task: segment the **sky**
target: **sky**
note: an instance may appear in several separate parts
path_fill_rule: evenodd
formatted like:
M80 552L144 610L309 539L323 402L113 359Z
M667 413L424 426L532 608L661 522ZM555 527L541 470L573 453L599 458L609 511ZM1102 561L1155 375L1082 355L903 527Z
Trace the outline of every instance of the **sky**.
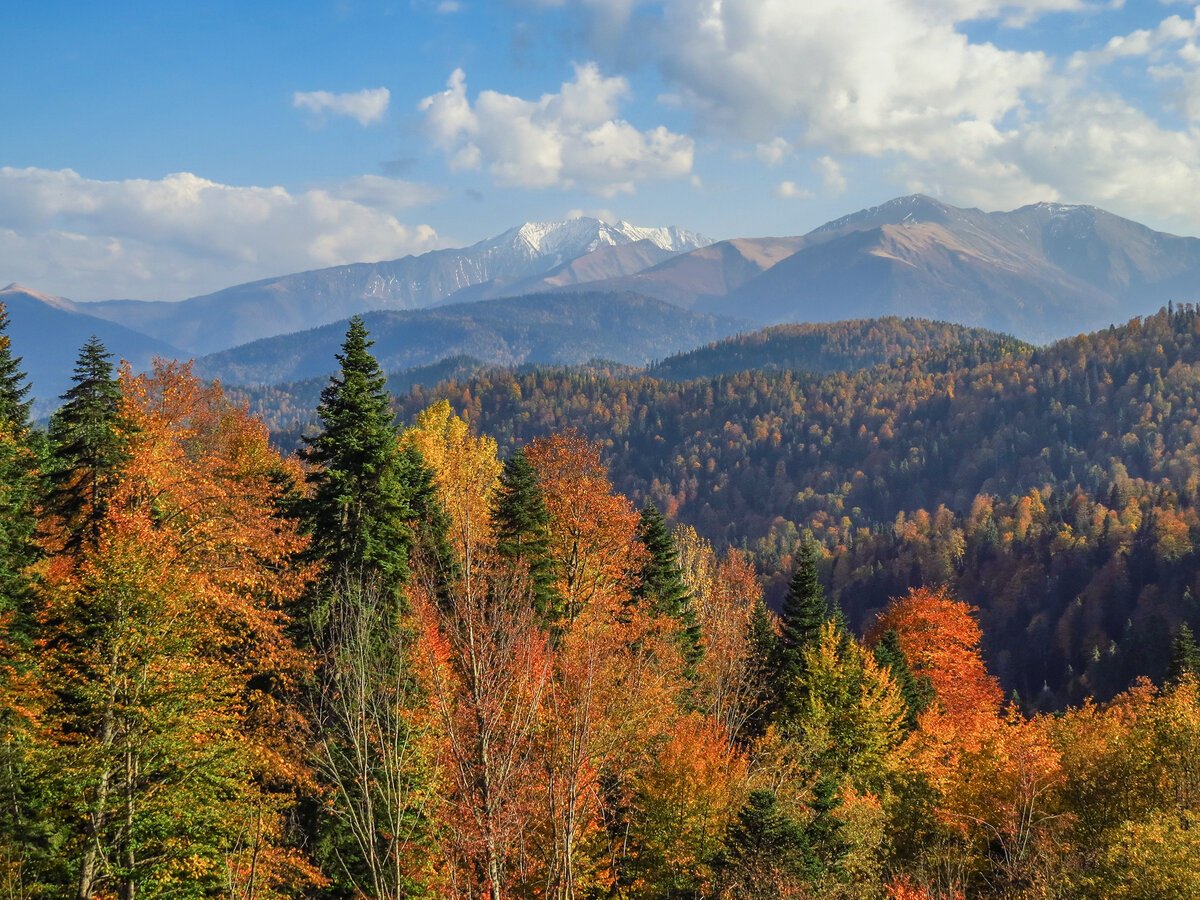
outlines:
M955 205L1005 210L1040 200L1091 204L1176 234L1200 233L1200 6L1160 0L369 0L162 3L39 2L7 5L0 18L6 57L0 97L0 280L75 299L178 299L273 275L470 244L524 222L592 215L650 226L677 224L713 238L800 234L833 218L909 193L924 192Z

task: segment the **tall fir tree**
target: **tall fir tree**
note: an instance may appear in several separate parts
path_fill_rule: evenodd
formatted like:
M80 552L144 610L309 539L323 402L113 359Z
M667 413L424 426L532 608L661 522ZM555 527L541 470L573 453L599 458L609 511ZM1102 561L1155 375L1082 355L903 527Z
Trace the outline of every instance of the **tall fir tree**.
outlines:
M453 561L447 538L447 516L437 496L432 475L417 449L400 447L384 374L369 348L373 346L361 317L353 317L337 360L341 367L322 392L318 413L322 431L306 441L305 459L314 466L308 477L312 494L299 505L302 522L311 539L307 555L323 568L309 599L308 634L318 658L317 676L310 688L310 714L320 747L317 756L327 804L306 803L301 813L302 827L331 883L325 895L335 897L358 896L389 867L383 862L397 842L420 842L424 820L417 806L430 784L410 712L418 702L410 657L412 636L404 590L418 556L440 598L453 578ZM372 896L399 896L399 875L393 870L389 888L372 887Z
M692 603L692 598L684 581L676 549L663 517L653 503L648 503L642 510L637 530L638 538L647 550L647 557L640 573L638 585L634 592L634 601L646 604L655 614L671 617L678 623L677 639L689 673L693 673L703 654L701 629Z
M549 530L550 518L536 472L522 449L518 449L506 460L492 504L492 523L497 553L515 564L526 566L531 582L534 606L543 625L552 626L562 615L562 601L554 587L554 567L550 552Z
M7 682L16 669L25 669L29 658L21 659L30 648L34 635L32 591L27 569L37 558L37 506L40 499L38 437L30 422L31 401L28 397L31 387L21 367L21 359L13 355L6 307L0 302L0 736L0 821L0 882L4 881L4 864L16 859L32 871L51 858L53 827L46 821L45 810L47 803L43 781L35 776L33 762L36 731L23 706L9 690Z
M1200 677L1200 648L1190 627L1184 622L1177 632L1172 644L1172 652L1168 666L1167 679L1169 683L1177 683L1186 675Z
M132 426L123 415L120 383L114 372L111 355L97 337L93 336L81 347L72 378L73 384L61 397L63 404L52 416L49 425L50 464L48 474L48 510L58 518L65 549L74 550L95 544L111 498L129 456L128 442Z
M820 638L822 626L832 618L817 571L817 550L814 542L806 541L801 550L799 563L789 583L782 609L778 647L775 661L776 709L795 708L805 669L805 651L815 646Z
M884 669L890 671L906 704L905 725L909 731L915 730L920 715L934 699L934 691L931 681L926 676L918 677L913 673L901 648L898 632L894 629L887 629L880 638L874 649L875 661Z
M37 556L35 537L37 525L36 508L40 493L37 476L38 464L34 433L30 421L31 401L28 397L31 387L21 367L21 358L13 356L10 337L7 332L9 320L6 308L0 303L0 635L5 633L5 620L10 634L24 626L17 620L28 587L25 569Z
M301 506L302 518L311 537L310 556L324 564L323 585L330 585L348 577L374 581L398 602L401 588L409 575L408 556L414 540L411 486L405 482L405 462L399 450L385 376L369 348L374 345L360 316L352 317L340 354L336 358L341 367L323 390L317 413L322 428L317 435L305 438L304 458L314 466L308 478L313 493ZM320 599L311 612L318 631L328 610Z

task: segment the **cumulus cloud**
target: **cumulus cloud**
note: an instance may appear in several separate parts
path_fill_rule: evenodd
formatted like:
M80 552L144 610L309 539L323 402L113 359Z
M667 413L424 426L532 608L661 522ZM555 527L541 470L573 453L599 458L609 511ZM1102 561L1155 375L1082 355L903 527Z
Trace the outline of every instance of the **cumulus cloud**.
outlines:
M1194 229L1195 166L1200 146L1200 10L1164 10L1159 24L1114 37L1093 49L1062 58L1015 40L1013 50L977 37L970 24L989 20L1013 30L1049 14L1085 14L1121 7L1118 0L805 0L802 14L790 0L625 0L615 20L626 23L621 48L609 53L594 0L558 0L577 13L597 58L619 71L645 61L656 68L665 85L659 101L692 113L697 130L716 139L749 145L765 166L779 166L793 154L817 157L818 189L834 195L845 188L840 169L820 160L871 159L899 189L924 190L960 202L994 208L1041 199L1103 204L1163 227ZM1157 93L1107 67L1133 61L1157 84Z
M353 181L333 188L290 192L281 187L247 187L224 185L185 172L154 180L99 181L86 178L71 170L0 167L0 282L17 281L77 299L121 298L175 299L258 278L312 268L394 257L439 247L437 233L426 225L404 225L386 210L414 197L410 186L393 185L391 202L363 202L367 195L386 197L385 179Z
M782 137L775 137L771 141L759 143L756 147L756 154L759 159L769 166L776 166L782 163L792 152L792 145Z
M389 89L381 87L354 92L336 93L326 91L298 92L293 93L292 104L294 108L310 112L314 124L321 125L329 116L342 116L352 118L363 126L368 126L381 120L388 109L390 98Z
M783 199L810 199L814 196L811 191L798 185L794 181L786 180L779 183L774 190L775 195Z
M426 98L419 104L427 134L435 146L445 152L453 169L476 169L486 166L498 184L526 188L583 188L607 196L632 192L639 181L686 177L691 171L695 147L692 139L661 126L643 131L618 117L620 105L629 95L629 83L622 77L605 77L595 64L576 65L574 79L561 85L560 91L531 100L487 90L480 92L473 103L468 97L465 73L460 69L452 73L445 91Z

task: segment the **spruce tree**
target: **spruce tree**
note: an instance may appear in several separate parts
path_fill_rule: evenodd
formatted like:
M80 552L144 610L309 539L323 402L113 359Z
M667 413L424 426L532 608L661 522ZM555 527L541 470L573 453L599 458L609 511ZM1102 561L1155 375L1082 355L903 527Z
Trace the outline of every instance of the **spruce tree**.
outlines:
M48 509L59 517L67 549L75 549L95 543L107 511L108 501L129 458L128 441L132 427L122 414L120 386L112 365L112 356L97 337L92 336L81 348L74 370L71 387L61 397L63 404L52 416L49 424L50 464L48 475Z
M1167 679L1169 683L1178 683L1185 675L1200 676L1200 648L1190 627L1184 622L1177 632L1173 642L1171 656L1168 667Z
M322 392L318 415L322 430L306 440L305 458L315 466L308 477L312 492L299 506L302 523L311 536L308 557L323 564L321 576L309 599L307 622L319 663L310 692L310 715L322 747L319 768L329 800L327 804L305 803L300 815L318 861L332 880L329 896L361 896L402 831L381 827L390 818L403 821L408 840L419 842L424 834L424 815L407 805L430 790L429 772L416 746L408 711L420 703L411 674L411 641L403 591L418 555L438 601L447 603L454 564L447 540L447 516L434 488L433 476L416 448L400 447L383 372L369 349L372 345L361 317L353 317L337 360L340 367ZM399 885L389 884L387 896L402 896Z
M17 433L24 434L29 431L32 399L28 397L31 387L21 366L22 359L13 355L8 329L10 321L6 306L0 302L0 425Z
M315 467L308 477L313 493L300 509L311 537L310 556L324 563L323 581L327 586L347 577L378 582L379 586L398 601L400 589L409 575L408 556L413 542L411 488L404 480L405 466L396 438L385 376L369 349L372 345L361 317L352 317L338 360L340 368L322 392L317 414L322 428L317 435L305 438L304 458ZM318 629L326 611L319 603L313 611Z
M721 879L731 895L748 900L771 900L794 891L802 884L814 881L821 870L804 828L781 809L775 791L759 789L751 792L746 802L729 828L722 851L717 858L715 867L721 874Z
M37 526L36 507L39 496L37 457L29 415L32 401L26 398L31 388L21 367L21 359L12 355L11 340L7 333L8 315L4 305L0 303L0 625L7 620L9 629L20 629L22 625L13 618L19 611L28 586L24 570L37 556L34 538Z
M554 586L554 568L550 553L549 533L550 519L535 470L521 448L506 460L492 504L492 524L497 552L512 563L525 566L531 580L535 609L544 625L552 625L561 615L562 602Z
M651 502L641 512L637 536L649 553L640 573L638 586L634 592L634 601L646 604L653 613L675 619L678 624L678 640L689 674L693 672L703 653L700 628L679 563L677 552L662 515Z
M905 725L910 731L916 729L919 716L927 708L934 698L933 686L928 677L923 676L919 678L913 673L901 648L898 633L893 629L888 629L881 637L874 650L875 660L881 667L890 671L899 688L906 705Z
M776 618L761 597L754 603L748 628L749 652L755 671L757 704L746 724L746 734L751 737L761 735L767 725L773 704L772 671L778 649L778 636L776 632Z
M832 618L817 572L817 553L815 545L810 541L805 543L801 550L799 563L789 584L782 608L781 624L775 668L777 705L781 708L794 706L804 673L804 652L818 643L822 626Z

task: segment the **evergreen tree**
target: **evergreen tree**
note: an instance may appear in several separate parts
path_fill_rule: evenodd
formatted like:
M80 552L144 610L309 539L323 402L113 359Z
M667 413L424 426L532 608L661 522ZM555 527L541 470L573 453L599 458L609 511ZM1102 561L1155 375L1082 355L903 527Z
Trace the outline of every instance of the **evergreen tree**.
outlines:
M746 724L746 734L751 737L761 735L768 722L773 703L772 670L778 650L778 635L776 631L776 617L760 596L752 610L748 630L750 658L753 662L756 677L757 705Z
M910 730L915 729L920 715L934 699L933 687L928 677L916 677L908 664L901 648L898 633L893 629L888 629L881 637L874 651L875 660L884 670L889 670L898 687L906 705L905 725Z
M423 568L430 587L443 607L450 603L451 592L459 570L449 535L452 520L437 492L434 473L427 464L415 443L407 442L401 445L400 454L401 482L405 485L415 524L414 549L424 562Z
M779 896L792 896L801 884L814 881L820 870L818 860L810 844L805 829L780 809L776 795L772 790L753 790L728 830L724 848L716 862L716 867L721 873L721 880L731 895L750 900L773 900Z
M634 593L635 601L648 604L653 613L675 619L678 623L678 641L689 671L693 671L703 653L700 628L679 564L678 555L664 519L652 502L642 510L638 526L638 537L649 553L641 571L638 586Z
M123 468L129 458L128 441L132 426L123 416L120 384L112 367L112 355L94 335L81 348L73 374L73 385L60 397L64 402L49 421L49 437L51 460L49 471L48 509L59 518L66 548L73 551L96 542L111 497Z
M30 411L33 399L28 398L31 387L21 366L22 361L20 357L15 357L12 352L11 339L8 334L9 318L5 305L0 302L0 425L20 434L28 432L30 425Z
M301 507L306 526L312 537L310 556L325 563L323 582L326 587L347 578L378 581L381 588L396 599L409 574L408 555L413 543L411 485L404 483L405 467L397 442L385 376L369 349L372 345L361 317L352 317L341 351L336 357L341 367L322 391L317 413L322 427L317 436L305 438L305 459L315 466L309 477L313 495ZM313 611L318 629L327 613L323 601Z
M775 668L778 707L794 707L805 667L805 651L815 646L819 640L822 626L833 618L841 624L840 616L832 617L817 573L817 549L810 540L801 549L799 563L790 581L783 605Z
M531 578L535 608L543 624L551 625L562 615L562 602L554 586L554 568L550 553L549 531L550 519L535 470L522 449L518 449L506 460L492 504L492 523L497 553L516 564L525 566Z
M1180 626L1173 642L1171 656L1168 667L1167 679L1169 683L1178 683L1184 675L1200 676L1200 648L1190 627L1185 623Z

